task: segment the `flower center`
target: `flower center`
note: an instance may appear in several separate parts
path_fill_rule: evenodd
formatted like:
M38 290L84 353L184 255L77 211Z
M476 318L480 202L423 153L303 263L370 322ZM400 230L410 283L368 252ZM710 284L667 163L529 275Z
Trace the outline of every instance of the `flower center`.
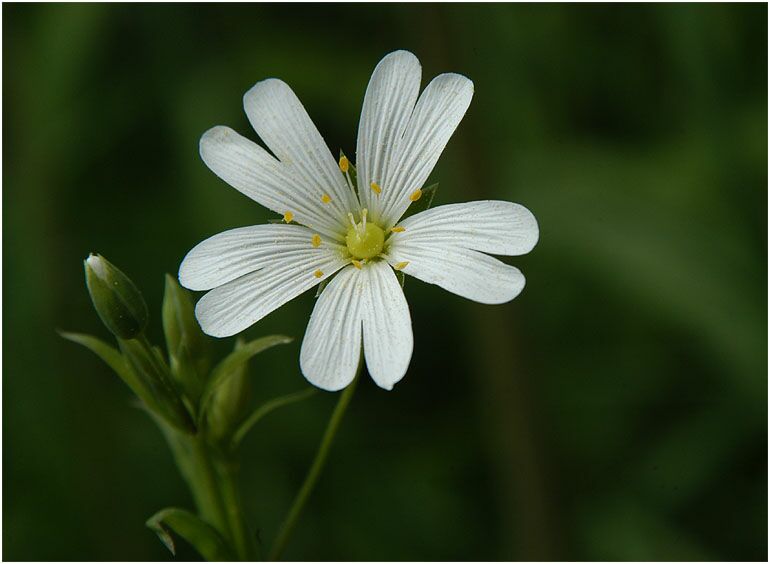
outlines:
M371 222L366 222L367 211L365 208L362 212L362 218L360 223L355 223L353 216L349 214L351 226L348 230L346 237L346 241L347 247L351 255L357 259L367 259L378 256L382 251L385 239L383 230L377 225Z

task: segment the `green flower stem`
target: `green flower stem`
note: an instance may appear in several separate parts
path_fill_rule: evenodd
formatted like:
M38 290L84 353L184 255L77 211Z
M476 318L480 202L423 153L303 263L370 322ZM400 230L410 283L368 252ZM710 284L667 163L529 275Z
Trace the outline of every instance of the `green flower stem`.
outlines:
M190 450L192 467L190 474L190 487L193 493L201 517L217 529L226 538L232 540L228 517L219 484L219 478L211 458L211 450L201 436L190 439Z
M240 491L238 484L238 464L231 459L221 459L218 463L221 491L230 531L233 547L240 561L252 561L258 558L257 549L254 536L250 534L243 512Z
M319 477L329 453L331 445L340 425L341 421L355 389L361 369L359 364L359 372L349 386L343 391L333 412L326 429L314 460L286 518L281 527L269 556L269 560L274 561L279 559L284 549L302 511Z

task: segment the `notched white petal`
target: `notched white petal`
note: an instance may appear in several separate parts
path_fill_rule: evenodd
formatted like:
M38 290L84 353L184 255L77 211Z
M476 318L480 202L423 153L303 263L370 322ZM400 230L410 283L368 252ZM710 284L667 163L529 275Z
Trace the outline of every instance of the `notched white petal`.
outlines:
M296 221L337 239L341 239L340 232L344 233L341 220L332 215L322 202L312 197L297 179L292 169L274 158L265 149L226 126L217 126L205 132L200 141L200 154L205 163L217 176L242 193L262 205L281 215L291 212Z
M322 237L306 227L297 225L280 225L267 224L237 228L220 233L209 238L196 245L184 258L179 268L179 281L186 288L197 291L208 290L236 279L241 276L269 266L278 262L295 262L311 252L319 257L333 257L342 251L343 247L328 238Z
M362 293L362 280L361 271L351 266L344 269L327 285L316 302L303 340L300 356L300 364L303 375L311 384L328 391L337 391L349 385L356 375L361 355L362 325L361 321Z
M250 122L260 137L281 162L290 167L310 198L318 202L325 193L331 197L326 210L335 210L337 219L342 212L354 209L356 204L334 157L300 101L290 87L279 79L271 78L257 83L244 96L244 108Z
M442 246L456 246L494 254L511 256L527 254L536 245L539 235L538 224L533 214L526 207L511 202L491 200L444 205L426 210L399 222L399 226L404 230L395 234L389 239L392 246L415 244L419 245L434 244Z
M411 245L400 245L389 250L388 262L392 265L400 265L403 272L426 282L437 285L453 293L477 302L487 304L501 304L514 299L524 288L525 278L518 269L480 252L456 247Z
M421 95L406 127L404 136L393 155L392 170L389 186L382 186L383 192L381 220L386 228L392 227L403 214L411 203L409 197L417 188L422 188L449 140L462 119L470 104L473 94L473 82L460 74L448 73L435 77L428 85Z
M413 351L413 336L411 319L408 305L401 286L389 265L382 260L367 265L362 271L366 278L363 302L363 330L364 352L368 372L379 387L389 390L406 375Z
M247 274L211 290L200 299L195 309L196 316L204 332L215 337L228 337L236 334L252 325L276 309L327 278L343 267L346 263L337 253L317 253L317 248L303 253L298 253L289 260L280 260L263 269Z
M419 61L411 52L401 50L388 54L380 61L374 70L365 94L359 125L356 155L357 172L360 186L369 187L374 183L377 189L359 191L363 206L369 210L374 220L379 218L382 185L391 190L391 179L393 168L394 157L416 103L419 92L421 69Z

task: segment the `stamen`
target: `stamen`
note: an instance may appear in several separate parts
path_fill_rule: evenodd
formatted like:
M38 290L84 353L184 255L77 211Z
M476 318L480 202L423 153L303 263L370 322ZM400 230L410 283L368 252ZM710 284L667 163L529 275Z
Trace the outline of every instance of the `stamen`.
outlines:
M319 234L314 234L312 237L311 241L312 245L314 248L318 248L321 244L322 240Z
M409 200L413 201L411 202L417 202L415 201L419 200L422 195L422 190L418 188L409 196Z
M372 191L379 195L380 194L382 190L380 186L376 183L375 182L371 182L370 187Z
M352 259L352 263L355 267L356 268L360 270L361 268L362 270L362 262L354 259Z
M314 276L317 278L320 278L325 274L319 269L314 272Z
M396 270L399 271L405 268L409 263L409 261L405 261L397 263L392 267Z
M358 230L358 227L355 221L355 219L352 213L350 211L347 215L351 224L352 225L354 229Z
M366 224L368 212L367 208L363 208L361 212L362 220L362 233L366 233Z
M323 194L321 198L322 203L327 204L331 202L331 197L327 194Z
M344 173L347 173L349 169L349 161L346 156L342 155L339 160L339 166L340 170Z
M391 232L396 233L400 233L405 231L405 228L400 226L396 226L391 228Z
M294 214L290 211L286 211L284 214L283 219L287 224L291 222L293 220L294 216Z

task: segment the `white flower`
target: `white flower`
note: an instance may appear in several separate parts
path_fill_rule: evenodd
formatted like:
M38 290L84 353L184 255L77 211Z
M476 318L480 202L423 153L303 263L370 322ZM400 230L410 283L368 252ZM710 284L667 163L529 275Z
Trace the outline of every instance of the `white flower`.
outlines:
M419 60L410 52L398 51L387 55L376 67L369 82L360 119L356 154L358 193L353 189L345 157L337 163L294 92L278 78L261 81L244 95L244 108L252 126L273 154L223 125L207 131L200 140L201 157L216 175L258 203L282 215L286 223L244 227L220 233L200 243L187 254L180 267L179 280L187 289L208 291L197 304L196 315L205 333L218 337L233 336L307 290L336 274L317 299L301 348L300 363L303 374L312 384L329 391L344 389L355 377L362 347L368 371L378 386L389 390L405 375L412 355L413 339L409 308L394 269L478 302L497 305L515 298L525 286L522 272L486 254L519 255L529 252L539 239L536 218L523 206L505 201L480 201L435 207L399 221L415 200L474 95L472 81L452 72L435 77L418 98L421 75Z

